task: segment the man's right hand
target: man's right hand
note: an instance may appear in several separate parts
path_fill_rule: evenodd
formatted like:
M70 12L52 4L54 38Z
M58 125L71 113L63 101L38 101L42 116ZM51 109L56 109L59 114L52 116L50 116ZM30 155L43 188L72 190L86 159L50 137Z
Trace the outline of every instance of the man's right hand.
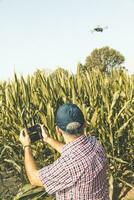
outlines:
M47 142L47 140L49 137L48 131L46 127L44 127L46 126L41 124L40 127L41 125L41 129L44 142Z

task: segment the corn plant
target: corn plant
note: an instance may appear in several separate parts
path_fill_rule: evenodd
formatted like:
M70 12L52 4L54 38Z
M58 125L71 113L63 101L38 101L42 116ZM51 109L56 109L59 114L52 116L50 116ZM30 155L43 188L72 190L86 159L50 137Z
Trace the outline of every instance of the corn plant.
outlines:
M15 199L40 199L55 198L53 197L48 197L43 188L32 188L27 184L28 180L25 174L23 160L23 153L22 148L18 140L20 130L24 127L25 123L29 126L33 125L36 123L44 123L48 128L50 136L62 142L63 138L58 138L55 132L55 118L54 118L57 108L62 104L66 102L76 103L83 111L87 123L87 127L85 133L87 136L94 135L98 138L104 147L108 157L109 165L108 175L109 179L109 190L110 200L121 199L127 190L130 190L133 186L134 150L133 146L134 140L134 76L121 69L113 69L110 74L102 73L96 69L91 72L87 71L81 73L80 66L78 66L76 74L71 74L64 70L60 69L48 76L43 72L39 70L32 75L24 79L23 77L18 78L16 74L14 76L14 80L0 83L0 165L1 169L4 169L1 174L1 183L3 178L3 171L11 169L14 171L14 175L19 178L16 180L19 182L18 187L20 190L17 196L13 194ZM56 151L46 144L45 146L38 141L33 147L33 154L40 167L51 163L60 156ZM2 195L6 195L4 192Z

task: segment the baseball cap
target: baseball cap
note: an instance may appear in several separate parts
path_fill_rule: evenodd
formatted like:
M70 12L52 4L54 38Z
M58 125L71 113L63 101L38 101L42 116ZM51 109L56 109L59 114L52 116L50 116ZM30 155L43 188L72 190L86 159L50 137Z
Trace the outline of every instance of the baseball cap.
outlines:
M61 105L58 109L56 115L56 125L62 130L68 133L73 134L80 133L80 132L83 127L84 123L85 119L84 121L84 116L82 112L79 107L75 104L69 103L68 103Z

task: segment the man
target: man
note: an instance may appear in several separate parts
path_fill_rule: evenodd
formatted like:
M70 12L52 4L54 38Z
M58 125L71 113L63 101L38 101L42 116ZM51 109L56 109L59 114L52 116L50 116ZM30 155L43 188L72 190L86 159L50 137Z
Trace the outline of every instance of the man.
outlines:
M84 129L86 125L83 114L77 105L73 104L63 104L58 110L56 116L56 130L57 134L62 134L64 138L66 144L61 143L49 137L49 136L42 124L41 126L44 143L45 142L49 144L59 152L61 153L61 157L53 163L39 170L38 170L32 154L30 143L30 139L26 130L21 131L20 136L20 140L24 148L25 166L27 175L31 184L37 186L44 186L48 194L56 194L56 199L59 200L108 200L108 185L106 175L107 162L104 150L100 143L96 139L95 137L86 137L84 134ZM25 132L25 136L23 135L23 131Z

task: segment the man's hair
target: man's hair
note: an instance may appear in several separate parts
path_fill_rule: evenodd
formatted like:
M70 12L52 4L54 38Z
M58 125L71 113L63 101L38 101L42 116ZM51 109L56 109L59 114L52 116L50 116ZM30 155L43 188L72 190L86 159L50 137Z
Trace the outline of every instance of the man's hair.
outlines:
M77 135L75 134L79 135L83 133L84 129L84 124L82 127L81 124L78 122L72 122L68 124L66 128L67 128L67 132L66 133L73 135Z

